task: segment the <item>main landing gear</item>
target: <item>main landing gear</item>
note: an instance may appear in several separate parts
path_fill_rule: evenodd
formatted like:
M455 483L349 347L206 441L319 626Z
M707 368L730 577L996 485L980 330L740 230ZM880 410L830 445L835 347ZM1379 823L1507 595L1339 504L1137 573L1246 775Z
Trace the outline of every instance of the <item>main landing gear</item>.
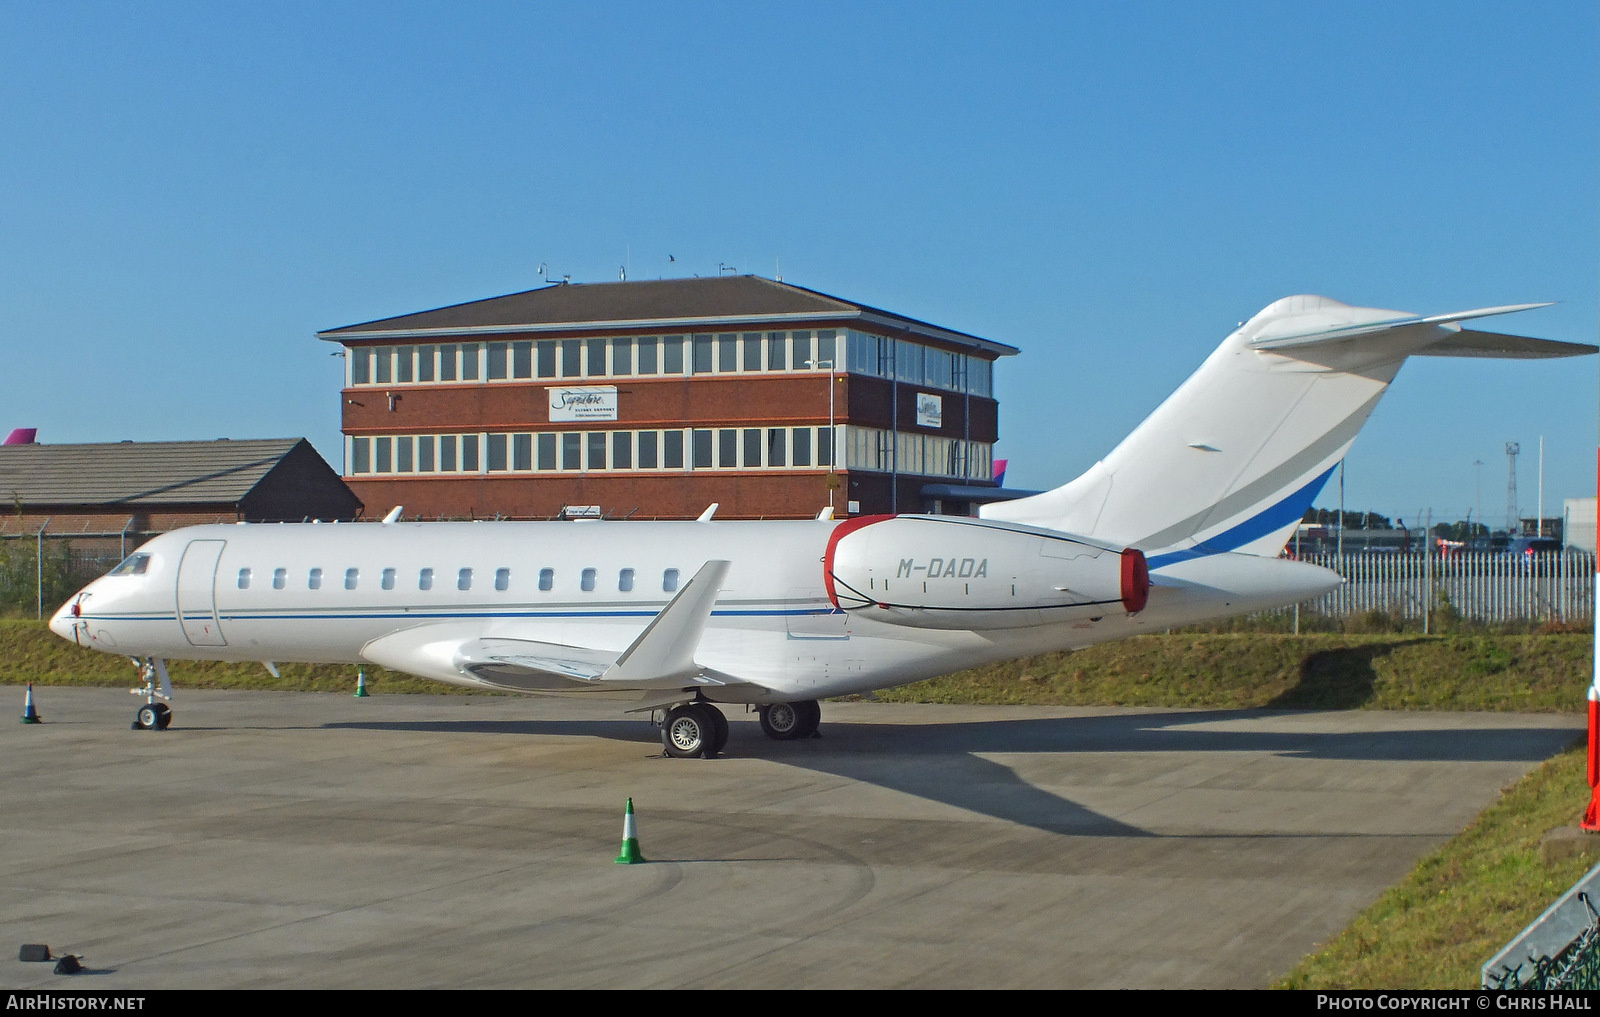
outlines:
M129 690L131 694L145 697L147 703L140 707L131 726L133 730L166 730L171 723L172 711L165 703L157 700L171 700L172 689L164 661L154 657L141 660L134 657L133 662L138 668L143 683L142 687Z
M759 710L759 718L763 731L771 738L778 740L797 740L815 736L820 720L820 706L815 700L790 703L777 703L761 706Z
M667 755L680 758L702 757L709 759L715 758L727 744L729 730L728 721L720 710L706 702L694 702L678 706L668 711L662 726L662 744Z
M668 711L661 726L662 745L666 755L679 758L714 758L722 752L728 741L729 723L720 709L708 702L698 701L677 706ZM820 705L814 700L789 703L775 703L759 707L758 714L762 729L772 739L783 741L815 737L820 721Z

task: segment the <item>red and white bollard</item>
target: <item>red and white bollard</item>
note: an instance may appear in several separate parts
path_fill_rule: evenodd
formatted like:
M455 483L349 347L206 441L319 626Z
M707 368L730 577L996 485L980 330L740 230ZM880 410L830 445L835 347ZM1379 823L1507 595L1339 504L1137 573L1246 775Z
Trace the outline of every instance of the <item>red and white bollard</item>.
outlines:
M1595 611L1595 662L1594 679L1588 692L1587 715L1587 777L1591 790L1591 797L1580 824L1581 828L1590 832L1600 832L1600 731L1596 731L1600 724L1600 603ZM1600 473L1597 473L1597 533L1600 533ZM1600 596L1600 555L1597 556L1596 592ZM1596 461L1600 464L1600 454Z

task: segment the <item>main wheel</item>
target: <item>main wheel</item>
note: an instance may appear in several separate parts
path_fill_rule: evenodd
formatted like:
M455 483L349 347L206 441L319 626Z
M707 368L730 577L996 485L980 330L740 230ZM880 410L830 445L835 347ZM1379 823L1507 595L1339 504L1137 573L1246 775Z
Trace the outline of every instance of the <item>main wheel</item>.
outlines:
M696 702L679 706L668 712L662 728L662 739L664 750L668 755L679 758L691 758L699 756L715 757L715 722L709 714L709 709Z
M809 737L816 731L820 718L820 708L816 701L800 701L792 703L775 703L760 707L758 713L762 728L767 735L776 740L794 740Z
M136 715L136 727L147 730L163 730L167 728L171 719L171 710L163 703L151 703L140 708Z
M712 746L712 755L718 755L725 749L729 736L729 724L726 717L721 710L709 704L702 704L703 708L710 717L714 726L714 738Z

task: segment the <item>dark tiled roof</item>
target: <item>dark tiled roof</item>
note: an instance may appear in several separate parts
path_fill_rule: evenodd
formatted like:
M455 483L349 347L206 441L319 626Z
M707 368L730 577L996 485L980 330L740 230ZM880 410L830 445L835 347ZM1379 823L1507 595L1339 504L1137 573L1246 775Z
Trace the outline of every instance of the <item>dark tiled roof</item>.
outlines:
M281 439L75 444L39 444L0 446L0 499L13 506L19 499L24 506L97 505L155 506L200 503L237 504L304 439Z
M557 285L318 332L319 337L331 341L514 331L573 330L588 327L690 327L695 323L727 325L768 320L797 320L868 321L958 343L978 345L996 355L1014 354L1016 348L789 284L750 275L647 281Z

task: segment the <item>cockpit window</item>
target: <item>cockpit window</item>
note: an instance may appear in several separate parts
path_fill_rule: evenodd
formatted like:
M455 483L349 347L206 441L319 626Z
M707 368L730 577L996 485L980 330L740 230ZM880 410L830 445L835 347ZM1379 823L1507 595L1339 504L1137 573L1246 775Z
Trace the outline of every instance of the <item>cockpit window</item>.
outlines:
M147 573L151 557L149 554L137 553L130 556L111 571L109 575L113 576L136 575L143 575Z

